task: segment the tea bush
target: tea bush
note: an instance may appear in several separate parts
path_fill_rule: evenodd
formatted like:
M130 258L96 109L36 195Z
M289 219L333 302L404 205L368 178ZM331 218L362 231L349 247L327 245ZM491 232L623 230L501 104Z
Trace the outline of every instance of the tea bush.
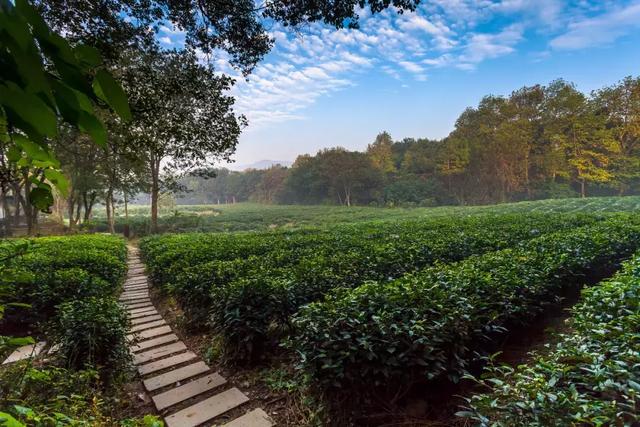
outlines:
M366 391L382 385L389 388L397 384L446 378L456 382L477 359L496 347L494 338L503 334L514 325L528 323L550 303L554 301L564 285L598 269L613 265L640 247L640 225L637 218L629 216L579 228L542 236L520 246L473 257L449 266L438 266L388 282L371 282L351 290L340 290L322 301L305 306L294 319L295 332L288 345L300 356L300 366L325 386Z
M272 233L167 235L143 239L141 247L156 282L178 298L191 326L203 327L211 314L211 324L223 337L235 360L250 359L262 356L262 349L288 328L290 317L303 305L319 299L333 288L353 288L368 280L387 281L437 262L450 262L462 259L470 255L508 247L552 231L596 222L602 218L591 215L532 215L481 216L468 218L444 218L420 221L376 222L322 229Z
M11 268L22 273L21 281L14 283L12 292L21 303L30 304L32 308L25 314L25 309L15 312L8 311L6 321L33 323L51 318L56 312L56 306L64 302L91 297L102 297L114 294L119 288L124 279L126 271L126 247L123 239L114 236L102 235L75 235L77 236L49 237L31 239L28 252L9 261ZM13 245L16 241L6 241L0 245Z
M126 312L113 297L97 298L93 297L63 303L60 307L59 321L56 328L56 336L55 343L60 345L58 353L68 366L76 369L97 368L105 379L109 379L124 372L131 360L126 338L129 322Z
M530 363L514 368L506 366L491 366L478 381L488 392L475 395L468 399L468 407L458 414L483 426L556 426L579 425L591 426L614 425L636 425L640 420L640 352L638 348L638 334L640 327L640 253L637 253L616 276L597 285L583 290L582 301L572 309L571 332L560 336L557 343L540 352Z

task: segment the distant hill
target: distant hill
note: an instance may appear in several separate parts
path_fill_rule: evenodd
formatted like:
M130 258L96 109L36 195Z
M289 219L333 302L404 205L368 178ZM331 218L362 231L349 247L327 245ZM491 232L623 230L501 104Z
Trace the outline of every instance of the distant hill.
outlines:
M287 167L291 166L294 162L282 160L262 160L249 164L230 164L226 166L228 168L232 170L239 171L243 171L249 169L267 169L273 166L278 164L282 166Z

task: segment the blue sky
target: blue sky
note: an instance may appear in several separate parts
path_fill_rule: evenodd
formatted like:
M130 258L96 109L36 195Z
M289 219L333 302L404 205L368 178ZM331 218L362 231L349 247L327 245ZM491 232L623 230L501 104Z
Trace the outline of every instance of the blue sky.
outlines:
M313 153L322 147L338 146L361 150L382 130L388 130L396 140L406 137L442 138L452 130L457 117L466 107L476 105L482 96L489 94L507 94L520 87L562 78L574 82L579 89L587 92L616 82L626 76L640 74L640 1L540 0L426 0L416 13L397 14L392 10L373 16L366 10L360 11L361 28L357 30L336 30L320 25L311 25L295 33L277 26L270 29L276 47L246 80L230 67L223 54L212 60L219 71L236 76L238 81L232 92L237 100L236 110L246 115L250 123L241 138L235 158L239 165L266 159L293 161L298 154ZM182 34L164 26L159 38L167 47L181 42Z

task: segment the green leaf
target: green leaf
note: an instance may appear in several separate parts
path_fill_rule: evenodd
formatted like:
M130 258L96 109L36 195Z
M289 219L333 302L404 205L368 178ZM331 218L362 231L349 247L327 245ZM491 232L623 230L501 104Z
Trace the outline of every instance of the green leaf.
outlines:
M67 197L68 191L69 183L66 177L60 172L54 169L45 169L44 174L47 180L48 180L61 192L63 196Z
M15 338L10 338L7 342L7 344L11 346L16 347L27 345L34 344L35 340L31 337L13 337Z
M97 119L94 115L89 113L85 111L81 111L78 123L81 130L89 134L92 138L96 144L102 147L106 147L107 134L104 126L101 121Z
M29 197L31 204L41 211L48 211L54 202L53 195L50 189L42 188L38 187L31 190Z
M11 136L15 142L26 154L29 159L39 161L50 161L51 157L49 153L45 151L43 147L33 142L27 138L19 134L15 134Z
M38 135L33 135L37 137L42 135L52 137L57 134L57 121L55 113L38 97L32 94L26 92L11 82L7 85L0 84L0 102L5 109L9 118L15 120L24 127L25 132L35 131Z
M96 48L86 45L80 44L75 47L74 51L78 59L85 64L90 67L96 67L102 64L102 59L100 53Z
M131 121L131 114L126 95L121 87L111 75L106 70L99 70L95 77L93 85L95 93L109 105L124 121Z
M25 425L17 420L12 416L9 414L4 412L0 412L0 426L7 427L25 427Z
M38 38L42 38L48 35L49 29L44 20L32 5L26 0L16 0L15 3L16 9L21 16L25 18L32 27L35 34Z
M23 50L27 50L28 47L32 39L31 34L28 27L24 21L18 17L14 16L10 16L6 13L2 13L0 16L0 27L16 42L18 47Z

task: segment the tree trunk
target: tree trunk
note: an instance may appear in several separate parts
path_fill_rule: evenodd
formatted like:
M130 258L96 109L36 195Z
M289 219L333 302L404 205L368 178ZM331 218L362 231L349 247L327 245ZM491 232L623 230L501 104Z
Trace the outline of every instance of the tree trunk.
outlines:
M581 179L580 184L581 182L581 198L585 198L586 196L585 179Z
M158 233L158 210L159 188L159 175L160 161L154 155L152 158L152 164L151 171L152 175L151 198L151 233Z
M115 231L114 226L114 219L113 196L113 192L110 187L107 192L105 203L105 207L106 211L108 227L109 233L114 234Z
M126 191L124 194L124 204L125 218L127 225L128 223L129 216L128 213L128 197Z

